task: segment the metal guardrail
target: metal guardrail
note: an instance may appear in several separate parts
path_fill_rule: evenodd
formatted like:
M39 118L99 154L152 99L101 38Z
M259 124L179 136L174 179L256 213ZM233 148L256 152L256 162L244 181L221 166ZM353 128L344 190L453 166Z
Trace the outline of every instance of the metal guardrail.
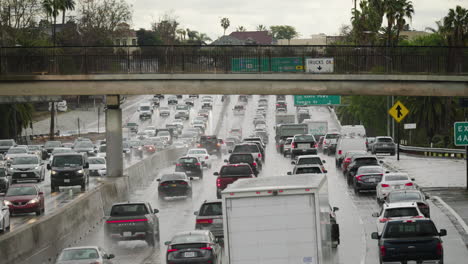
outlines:
M449 74L468 75L468 47L408 46L387 47L383 46L347 46L343 45L301 46L286 46L274 45L260 46L254 45L232 46L218 46L214 45L204 46L182 45L172 46L113 46L91 47L0 47L0 75L100 74L179 73L307 73L307 58L333 58L333 74L436 74L445 75Z
M428 156L433 157L437 157L458 158L466 158L466 150L464 149L454 149L438 148L420 147L410 146L400 145L400 151L405 153L412 154Z

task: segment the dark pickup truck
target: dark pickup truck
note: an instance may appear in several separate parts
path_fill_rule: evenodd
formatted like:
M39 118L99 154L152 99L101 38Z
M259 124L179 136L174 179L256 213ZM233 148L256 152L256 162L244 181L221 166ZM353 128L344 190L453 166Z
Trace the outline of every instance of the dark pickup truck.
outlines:
M146 202L127 202L123 203L117 203L112 205L110 216L106 219L105 230L105 236L108 242L112 243L113 242L133 240L144 240L151 246L155 246L159 239L160 235L159 230L159 220L156 215L159 211L156 209L153 210L150 204Z
M389 262L406 263L409 261L415 261L418 263L423 263L423 261L433 261L430 263L443 263L443 244L441 237L447 234L446 229L441 229L439 233L431 219L409 219L407 220L396 220L388 221L384 227L381 235L377 232L372 233L371 237L378 240L379 255L380 263Z
M216 137L218 136L212 135L209 135L205 136L201 136L198 146L200 148L204 148L208 151L209 155L216 154L218 158L222 155L221 149L221 145L223 142Z
M217 192L217 198L220 199L221 197L221 191L223 190L230 184L241 178L252 178L255 176L253 171L250 165L246 163L240 163L238 164L229 164L222 166L219 172L215 172L214 175L218 177L216 182Z

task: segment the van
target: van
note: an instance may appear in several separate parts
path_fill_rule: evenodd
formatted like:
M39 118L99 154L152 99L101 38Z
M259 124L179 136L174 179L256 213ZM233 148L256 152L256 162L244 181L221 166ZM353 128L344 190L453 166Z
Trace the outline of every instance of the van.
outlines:
M54 155L52 160L50 164L47 164L47 169L50 170L51 188L51 192L59 191L59 186L77 186L77 185L81 187L81 191L85 191L89 183L89 165L86 154L78 153L61 153Z

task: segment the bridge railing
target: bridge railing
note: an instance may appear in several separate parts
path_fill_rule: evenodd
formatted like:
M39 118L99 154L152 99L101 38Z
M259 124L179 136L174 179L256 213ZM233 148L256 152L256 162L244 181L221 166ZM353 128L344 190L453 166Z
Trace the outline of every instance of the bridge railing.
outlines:
M309 71L307 61L313 58L326 58L333 59L333 73L338 74L437 74L444 75L451 74L468 75L468 48L464 47L404 46L393 47L371 46L216 46L201 46L181 45L179 46L117 46L95 47L0 47L0 75L62 74L100 74L159 73L304 73Z

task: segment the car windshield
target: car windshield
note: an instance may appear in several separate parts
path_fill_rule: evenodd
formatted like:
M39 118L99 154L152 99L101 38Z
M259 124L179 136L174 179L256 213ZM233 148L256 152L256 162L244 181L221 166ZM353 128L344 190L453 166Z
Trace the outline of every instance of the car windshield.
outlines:
M205 203L207 204L203 204L198 214L200 216L217 216L222 215L222 208L221 203Z
M250 166L223 166L220 172L221 176L225 177L238 176L243 176L250 175L251 173L251 171Z
M150 109L150 107L148 106L142 106L141 105L140 110L145 111L149 111Z
M322 165L322 162L320 158L318 157L312 157L308 158L300 158L297 163L297 165L308 164L318 164Z
M206 242L209 241L208 237L202 234L192 234L188 235L184 235L176 236L172 239L171 244L181 244L179 245L171 245L171 248L176 249L195 248L199 248L205 246L206 246ZM198 246L198 244L192 244L194 243L203 243L202 246Z
M362 174L366 174L379 173L383 173L383 168L377 167L360 167L359 169L359 173Z
M188 154L207 154L206 150L190 150L189 149Z
M141 144L141 142L139 141L128 141L129 146L140 146Z
M75 144L75 148L94 148L93 144L91 142L87 142L81 141L82 142L78 142Z
M179 159L179 163L196 163L198 162L197 158L193 158L187 157L189 158L183 158Z
M35 145L29 145L28 148L30 151L34 151L42 149L41 148L41 146Z
M384 214L384 218L401 217L410 217L417 216L419 215L417 209L414 207L402 207L400 208L392 208L386 209Z
M378 163L376 158L359 158L355 160L356 162L356 164L361 165L377 165Z
M213 143L217 143L217 138L213 137L201 137L200 142L202 143L206 143L208 142Z
M49 141L45 143L44 147L47 148L59 147L61 146L61 142L59 141Z
M409 180L407 176L399 175L388 175L387 177L386 175L384 181L400 181Z
M133 127L138 126L136 123L127 123L127 127Z
M254 162L254 160L251 154L246 154L248 155L231 155L229 159L229 162L232 163L250 163Z
M89 164L106 164L106 160L103 158L89 158Z
M418 192L391 192L388 197L388 201L392 203L393 202L410 201L421 200L422 198L420 193Z
M0 146L13 146L13 141L9 140L0 140Z
M340 135L338 134L327 134L325 138L328 139L334 139L339 138Z
M38 157L16 157L15 159L14 157L12 164L15 165L19 165L34 164L38 164L39 162Z
M20 154L27 153L27 149L21 148L10 148L7 153L10 154Z
M68 167L81 166L82 164L82 156L80 155L67 155L65 156L54 156L52 165L55 167Z
M68 153L73 152L72 149L68 148L57 148L53 150L52 153L53 154L64 153Z
M61 261L82 260L91 260L98 259L99 255L97 250L92 248L88 248L82 249L84 248L80 249L67 249L63 251L58 260Z
M170 132L166 131L159 131L157 134L157 136L170 136Z
M234 106L235 110L242 110L245 108L242 106L235 106L235 108Z
M35 187L30 186L26 186L16 187L13 186L9 188L6 194L6 196L20 196L33 195L37 195L37 191Z
M396 222L391 222L387 223L384 233L383 238L403 238L418 237L437 236L438 233L434 225L431 221L405 221L401 222L400 221Z
M122 204L120 205L114 205L111 210L111 216L135 216L144 215L149 213L145 205L143 204Z
M237 152L254 153L258 153L259 151L258 146L256 145L236 145L233 152Z
M378 142L390 143L394 141L390 138L378 138L377 141Z
M314 174L318 173L322 173L321 169L318 167L306 167L302 168L297 168L295 174L306 174L310 173Z
M172 174L165 174L161 176L161 180L162 182L166 181L181 180L185 180L187 179L185 175L186 174L179 173L176 173Z

